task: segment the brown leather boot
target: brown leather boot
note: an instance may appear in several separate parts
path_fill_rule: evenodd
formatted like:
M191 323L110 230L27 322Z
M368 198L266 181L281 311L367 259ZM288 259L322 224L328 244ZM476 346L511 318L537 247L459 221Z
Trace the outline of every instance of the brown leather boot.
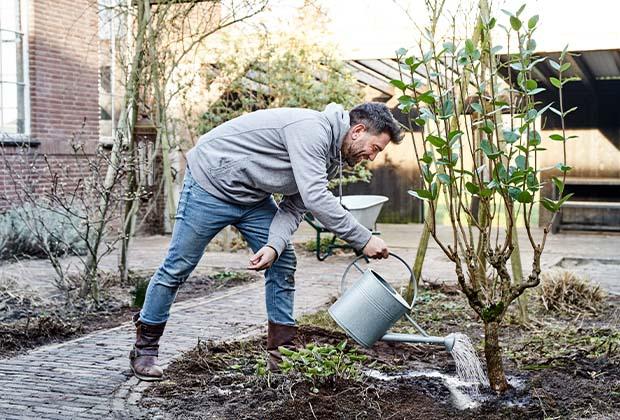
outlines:
M282 360L282 356L277 347L283 346L287 348L294 349L293 339L295 339L297 332L297 327L295 326L279 324L268 322L267 349L268 354L267 365L268 370L272 372L278 372L280 369L278 365Z
M146 381L158 381L162 380L163 374L163 369L157 363L159 340L164 331L166 323L154 325L150 325L140 322L139 313L134 315L133 321L136 326L136 341L129 355L130 359L130 366L135 376L140 379Z

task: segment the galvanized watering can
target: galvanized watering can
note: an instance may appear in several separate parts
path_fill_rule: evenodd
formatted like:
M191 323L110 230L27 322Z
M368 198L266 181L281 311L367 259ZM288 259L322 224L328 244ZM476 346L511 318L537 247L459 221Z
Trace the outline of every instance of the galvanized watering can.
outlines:
M369 269L365 270L359 280L346 290L342 290L342 295L328 310L329 314L342 329L359 344L367 348L372 346L378 340L386 341L435 344L443 345L447 351L451 352L454 346L455 340L453 335L442 337L429 336L412 318L409 314L417 297L417 288L413 273L407 263L401 258L391 252L390 255L403 263L410 273L410 280L414 286L414 297L411 307L389 283L373 270ZM421 334L405 334L387 333L388 329L404 315ZM365 256L359 256L345 270L342 280L342 285L352 265L359 269L356 263Z

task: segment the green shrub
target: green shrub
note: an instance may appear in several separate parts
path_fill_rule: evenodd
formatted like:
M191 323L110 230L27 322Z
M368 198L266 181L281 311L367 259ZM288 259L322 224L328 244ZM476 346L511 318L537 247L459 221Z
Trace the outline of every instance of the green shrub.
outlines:
M78 210L74 214L70 214L64 210L48 207L44 204L38 205L26 204L21 206L12 208L0 216L0 260L5 259L24 257L34 257L43 258L49 252L56 256L73 255L85 255L88 247L83 239L85 232L79 230L82 226Z
M213 82L220 74L240 74L228 86L224 94L199 117L196 129L199 134L205 133L225 122L246 113L262 109L282 107L293 107L313 109L321 111L331 102L339 103L348 109L363 101L363 90L342 62L331 57L329 51L314 45L301 45L291 42L286 50L267 46L256 59L251 60L244 72L238 72L239 63L236 57L232 63L223 63L216 68L206 68L204 76L207 83ZM350 169L345 169L343 175L343 185L359 182L370 182L371 174L363 162ZM337 182L333 179L329 184L329 188L336 188Z

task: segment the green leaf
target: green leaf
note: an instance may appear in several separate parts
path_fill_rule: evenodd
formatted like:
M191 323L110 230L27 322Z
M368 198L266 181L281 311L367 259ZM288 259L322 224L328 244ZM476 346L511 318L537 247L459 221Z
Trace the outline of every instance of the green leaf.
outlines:
M569 193L560 199L558 203L558 206L561 206L567 201L575 194L573 193Z
M444 42L443 44L443 48L448 51L448 52L453 53L456 51L456 47L454 43L450 42Z
M406 90L406 85L403 81L396 79L392 80L389 83L401 90L404 91Z
M479 186L470 182L466 182L465 186L468 191L472 194L479 194L480 190Z
M432 195L430 191L423 189L418 189L414 191L410 190L406 191L412 196L422 200L430 200L432 199Z
M399 48L399 49L395 51L396 56L398 57L405 56L403 55L407 54L407 49L403 48Z
M557 88L561 88L562 84L562 82L558 79L554 77L550 77L550 82Z
M296 352L293 351L288 349L285 347L280 346L278 349L282 355L286 356L290 356L296 353Z
M489 188L484 188L480 191L479 195L484 198L486 198L490 197L493 193L494 192L493 189Z
M430 171L430 168L428 164L424 165L422 165L422 168L421 168L423 176L426 181L430 183L433 179L434 175L435 174Z
M517 11L516 14L516 16L518 16L522 13L526 6L525 2Z
M503 137L505 142L510 144L514 143L519 140L520 136L517 132L509 130L504 130L502 131Z
M398 98L399 103L403 105L408 106L415 105L416 103L415 99L409 95L403 95Z
M561 62L564 61L565 56L568 50L568 43L564 48L560 55L560 58L559 58Z
M528 27L529 29L533 29L536 25L539 19L539 15L533 15L528 21Z
M433 159L433 155L432 151L426 151L420 160L428 165L429 164L431 163Z
M541 109L537 112L537 117L539 117L541 116L552 106L553 102L550 103Z
M502 154L501 153L501 152L496 149L495 146L490 143L487 139L483 139L480 144L480 148L485 154L488 157L492 159Z
M499 45L496 45L490 49L490 54L493 55L497 54L497 53L503 49L503 46Z
M517 200L517 198L522 191L521 189L513 186L509 186L508 188L508 192L510 196L513 200Z
M559 163L554 166L562 172L567 172L571 170L572 168L572 167L564 165L563 163Z
M522 25L522 23L520 19L515 16L511 16L510 18L510 22L511 26L515 31L519 31Z
M549 109L556 114L561 117L563 117L563 115L560 111L553 107L550 107Z
M559 134L553 134L548 137L552 140L559 141L563 141L565 140L563 136Z
M490 120L486 119L480 128L487 134L491 135L493 132L495 128L495 124Z
M452 99L448 98L443 102L442 107L442 109L443 115L447 117L452 115L454 110L454 102Z
M525 169L526 167L526 158L524 155L520 155L515 158L515 163L519 169Z
M465 42L465 50L468 54L469 55L473 55L471 54L475 51L475 47L474 44L471 39L467 39Z
M438 186L439 185L435 182L432 182L430 186L431 194L432 199L435 200L438 196L439 191Z
M533 200L533 196L527 191L522 191L517 197L517 201L521 203L531 203Z
M533 39L529 39L527 42L527 50L532 51L532 52L536 50L536 45L537 47L536 41Z
M338 350L343 351L344 351L345 348L347 343L347 340L343 340L336 346Z
M564 190L564 183L558 178L553 176L552 181L560 195L561 196Z
M527 94L530 95L535 95L542 92L546 90L547 89L540 87L542 88L538 88L528 91Z
M551 212L554 213L557 211L558 207L557 202L548 198L544 197L540 199L540 201L543 206L544 207Z
M524 70L524 68L522 64L518 62L515 62L510 64L510 67L518 71L520 71Z
M577 107L574 107L564 112L564 116L565 116L574 111L578 109Z
M559 63L553 60L549 59L548 62L553 69L559 72L561 67Z
M447 142L443 139L439 137L432 135L428 135L426 138L426 140L432 144L434 146L438 148L443 147L446 143Z
M541 137L538 131L536 130L530 130L528 138L528 144L534 146L541 144Z
M474 102L470 104L471 108L475 111L480 114L484 114L484 111L480 103Z
M560 67L559 71L562 72L566 71L567 70L571 67L571 63L569 62L565 63L563 63Z
M417 100L428 104L431 105L435 103L435 99L432 91L428 91L419 95L417 98Z
M452 142L452 141L457 139L461 137L463 134L463 132L459 130L453 130L455 131L451 131L448 135L448 140L451 144Z
M425 125L426 122L425 119L421 118L418 118L414 120L414 121L416 125L421 127Z
M531 90L536 89L538 85L536 81L532 79L528 79L525 83L526 90L530 91Z
M533 109L528 110L525 118L527 122L530 122L535 120L538 115L538 112L535 110L537 109L531 108Z
M446 174L438 174L437 177L442 184L448 185L450 184L452 180L450 176Z

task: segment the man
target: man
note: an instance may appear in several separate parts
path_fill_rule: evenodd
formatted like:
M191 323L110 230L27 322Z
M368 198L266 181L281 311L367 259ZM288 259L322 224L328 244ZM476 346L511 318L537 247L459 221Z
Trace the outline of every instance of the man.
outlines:
M347 112L340 105L329 104L323 112L304 109L281 108L257 111L228 121L202 136L187 157L187 168L170 246L166 258L149 283L143 308L134 318L137 329L137 339L130 356L130 364L135 375L142 380L160 380L164 371L157 365L158 345L178 289L194 269L211 239L224 227L231 224L239 230L255 254L250 257L248 269L265 270L265 285L268 331L269 369L276 369L281 356L277 347L291 344L296 332L293 310L296 258L290 240L306 211L310 211L325 227L370 258L386 258L389 250L383 240L373 235L339 204L339 200L327 189L328 179L336 175L344 159L351 167L365 159L372 160L391 142L400 142L400 128L387 107L379 103L364 103ZM284 194L278 206L272 197L273 192Z

